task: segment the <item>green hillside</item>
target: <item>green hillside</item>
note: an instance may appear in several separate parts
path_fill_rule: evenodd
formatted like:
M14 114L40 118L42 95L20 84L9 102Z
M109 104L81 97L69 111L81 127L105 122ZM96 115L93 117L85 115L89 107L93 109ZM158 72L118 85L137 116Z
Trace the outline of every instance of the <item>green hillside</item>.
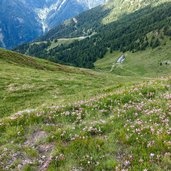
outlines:
M108 50L113 51L117 51L124 52L128 51L133 52L145 50L148 48L152 48L153 49L165 43L165 39L170 39L171 33L171 2L169 1L156 0L152 1L142 1L136 0L130 2L125 0L123 1L117 1L112 5L113 1L107 5L99 7L84 13L79 16L71 21L69 21L63 25L57 27L52 30L46 34L43 38L39 40L39 44L24 44L14 50L31 55L39 57L48 59L58 63L62 63L79 67L94 68L94 63L98 58L103 58ZM73 42L61 44L53 47L54 41L61 40L58 38L65 37L69 39L76 36L84 36L85 38L81 40L76 40ZM57 34L60 32L60 35Z
M112 88L105 92L100 91L98 94L86 101L82 100L64 107L53 101L55 106L51 107L50 106L43 110L19 112L8 117L1 117L0 122L0 170L15 170L34 171L41 170L53 171L57 170L61 171L80 170L98 171L101 170L123 170L138 171L153 170L168 171L171 169L170 136L170 122L171 82L171 78L167 77L160 79L154 79L149 81L145 81L125 86L125 84L118 87ZM33 97L37 99L42 96L37 95ZM47 93L49 89L43 92L48 97ZM48 79L49 87L52 83ZM42 73L41 79L45 79ZM85 80L83 74L81 80ZM39 83L39 77L35 80ZM76 97L80 93L77 90ZM55 91L57 91L56 87L53 87ZM20 96L20 91L16 93ZM85 90L88 86L84 85ZM16 105L17 99L13 105ZM8 94L7 98L11 98ZM44 96L43 101L46 100Z
M95 8L76 17L53 29L37 41L22 45L16 48L17 52L0 49L0 171L171 171L171 59L171 0L110 0L106 5Z
M166 171L170 170L171 159L170 161L170 118L171 84L170 72L171 73L169 61L170 57L170 53L164 53L167 55L160 57L161 52L169 48L169 44L167 44L152 50L148 48L146 51L133 53L125 53L126 59L122 64L118 64L116 68L112 66L122 54L119 52L107 53L105 57L96 62L95 67L96 71L65 66L57 64L44 60L23 55L13 52L0 49L0 92L1 96L0 103L0 170L5 171L13 170L34 171L54 171L87 170L91 171L108 170L129 170L134 171L155 170ZM152 53L155 57L148 58ZM133 60L138 56L137 61Z
M74 102L81 99L86 99L99 92L104 91L110 87L117 87L119 83L118 82L120 78L119 76L103 74L104 73L99 73L89 70L70 67L52 63L47 61L36 58L26 56L13 52L0 49L0 92L1 96L0 101L0 117L8 116L17 112L27 110L41 109L48 106L59 105L63 105ZM126 77L124 81L128 80Z
M126 52L124 53L116 51L112 52L113 53L107 52L107 54L103 57L105 58L100 59L95 62L95 69L97 70L104 71L109 73L113 73L119 75L130 76L159 77L165 75L165 76L169 76L171 72L171 51L170 53L171 46L171 42L168 40L169 41L165 44L160 46L160 47L153 49L149 48L144 51L140 51L132 53L133 52ZM124 62L122 63L117 63L117 60L124 54L126 58Z
M129 3L125 0L109 0L107 4L106 3L104 9L112 9L107 16L103 18L102 23L104 24L108 24L112 22L122 16L125 15L129 14L140 9L150 5L150 6L155 7L153 6L158 6L164 3L170 2L170 0L130 0Z

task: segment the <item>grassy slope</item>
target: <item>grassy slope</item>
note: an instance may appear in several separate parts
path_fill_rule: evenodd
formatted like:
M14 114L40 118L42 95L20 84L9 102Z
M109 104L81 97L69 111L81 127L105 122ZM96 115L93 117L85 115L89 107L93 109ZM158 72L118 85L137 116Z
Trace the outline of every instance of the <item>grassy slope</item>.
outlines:
M77 37L75 38L64 38L58 39L58 41L57 42L53 41L55 40L51 41L51 45L48 47L48 51L49 50L61 45L61 44L66 45L70 44L75 41L78 40L78 41L84 39L82 38Z
M76 37L74 38L62 38L58 39L54 40L56 39L52 40L49 40L50 44L46 49L48 51L52 49L62 45L63 44L64 45L68 45L74 42L75 41L83 40L85 37ZM36 43L38 45L42 43L47 43L47 41L36 41L38 42L34 42L30 44L30 46L34 46ZM27 55L27 52L26 53Z
M169 40L168 39L166 45L163 45L157 48L153 49L150 48L144 51L139 51L135 53L127 52L125 53L126 57L126 60L122 63L124 64L116 64L117 59L123 54L120 52L107 53L105 57L102 59L98 60L95 64L95 68L99 70L111 71L111 70L113 63L114 65L112 72L113 73L120 75L137 76L157 77L159 76L166 75L170 75L171 69L171 55L170 49L171 47L171 41ZM166 65L164 63L161 67L159 62L163 62L167 61L170 62L170 64Z
M13 52L7 51L0 49L0 92L1 96L0 101L0 117L7 116L16 112L28 109L40 108L48 106L66 104L70 102L74 102L81 99L85 99L105 89L109 86L117 86L120 77L116 76L99 73L89 70L76 68L55 64L47 61L18 54ZM126 77L125 80L129 80Z
M123 0L109 0L109 2L105 5L104 6L105 9L108 9L112 8L112 9L106 17L102 18L102 23L104 24L108 24L116 20L122 16L125 15L129 14L137 10L149 5L154 6L155 6L159 5L163 3L170 2L170 0L138 0L129 0L131 1Z
M94 71L64 66L6 51L0 49L0 92L1 96L0 101L0 170L47 170L51 171L56 170L88 170L92 171L97 170L114 170L119 171L123 169L136 171L153 170L162 171L171 170L170 136L171 88L171 78L169 78L171 71L171 65L159 65L160 62L171 60L170 50L170 42L165 45L153 50L149 49L134 53L126 53L127 60L122 64L116 65L110 73L113 64L121 54L120 52L108 53L105 58L97 61L95 65L97 70L107 71L105 73L101 73ZM111 22L116 14L112 13L103 20L103 23ZM64 41L62 40L56 43L54 41L51 46L55 46L61 43L68 43L68 40ZM143 80L143 77L149 78L154 77L150 81L138 82L138 80ZM157 77L165 75L165 78L153 79Z
M8 51L0 50L0 93L2 97L0 103L1 106L0 111L1 115L0 124L0 170L47 170L51 171L56 170L62 171L77 170L87 170L91 171L98 170L118 170L127 169L135 171L152 170L158 170L163 171L170 170L171 159L170 161L170 122L171 78L167 77L158 79L153 78L145 81L142 76L154 77L156 71L156 61L170 59L169 50L162 52L163 58L158 54L163 50L154 49L153 54L151 50L142 52L134 53L134 58L128 58L123 65L128 67L125 70L119 69L111 71L114 73L101 72L58 65L47 61L29 57L16 53ZM102 70L110 71L112 61L115 61L120 54L117 51L114 58L109 58L114 54L107 54L106 58L101 60L96 63L96 67ZM150 66L154 66L152 71L149 67L149 62L143 61L144 58L148 59L150 54L159 55L150 60ZM148 75L144 72L133 69L138 65L145 67ZM118 73L122 75L129 72L125 71L130 69L132 73L125 77L113 74ZM170 74L170 68L163 66L166 73ZM136 56L140 56L136 63L131 62ZM163 48L168 49L170 44L166 44ZM24 110L37 108L37 110ZM162 76L163 72L157 74ZM138 77L134 77L137 72Z
M86 102L81 101L76 104L62 108L50 108L41 112L26 113L22 115L18 114L0 120L0 156L0 170L42 170L54 171L84 170L94 171L105 170L123 170L142 171L146 170L167 171L171 169L170 139L170 116L171 108L170 104L171 98L171 78L164 78L162 79L147 81L141 84L136 84L132 86L124 86L114 89L107 93L102 93Z

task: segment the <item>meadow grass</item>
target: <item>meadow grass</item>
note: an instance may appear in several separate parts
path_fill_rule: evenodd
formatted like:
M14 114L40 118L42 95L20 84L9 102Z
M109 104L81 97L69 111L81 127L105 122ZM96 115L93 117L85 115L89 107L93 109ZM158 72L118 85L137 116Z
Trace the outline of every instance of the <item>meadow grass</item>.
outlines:
M50 45L48 46L46 50L48 51L59 46L64 45L68 45L74 42L75 41L79 41L84 39L85 38L87 37L75 37L73 38L61 38L54 40L49 41ZM30 46L39 45L42 43L48 43L48 41L39 41L41 42L38 41L36 42L34 42L30 44Z
M0 50L0 96L1 94L0 103L0 117L8 116L17 112L25 110L30 110L38 108L42 108L46 106L60 105L64 105L75 102L79 100L83 100L87 99L96 94L106 91L111 87L116 87L123 82L130 80L126 77L120 81L120 77L110 74L101 73L90 70L77 68L55 64L44 60L29 57L8 51Z
M171 71L171 54L170 50L171 46L171 41L167 40L167 43L157 48L153 49L149 48L144 51L139 51L134 53L128 52L123 53L119 52L107 53L104 58L101 59L95 62L95 69L109 72L119 75L126 76L131 76L135 77L139 76L144 77L151 77L169 76ZM123 54L125 54L126 58L126 60L121 64L116 64L117 59ZM164 63L168 61L167 65ZM159 64L162 63L162 65Z
M107 57L97 62L94 71L55 64L44 60L33 58L9 51L0 50L0 124L0 170L17 170L34 171L40 170L57 171L55 170L67 171L72 170L87 171L114 170L119 171L123 170L140 171L166 171L171 169L170 137L171 131L170 125L171 101L171 80L170 76L154 78L155 74L149 68L145 72L137 71L132 67L128 67L128 63L136 67L136 64L130 62L131 57L122 64L127 69L137 73L136 76L131 74L127 76L115 75L121 70L114 70L110 72L112 61L117 59L120 54L118 53L112 59L108 53ZM170 68L163 68L167 70L158 73L158 76L168 72L169 75ZM149 75L145 73L151 71ZM100 69L102 72L95 71Z
M124 86L109 92L100 94L87 101L83 101L63 107L59 106L52 108L47 108L41 111L19 114L1 119L0 124L1 135L0 142L0 149L2 152L0 156L1 166L2 170L18 169L29 170L88 170L92 171L97 170L135 170L139 171L150 170L170 170L171 157L170 150L170 122L171 78L164 78L159 80L146 81L140 84L130 85L126 87Z

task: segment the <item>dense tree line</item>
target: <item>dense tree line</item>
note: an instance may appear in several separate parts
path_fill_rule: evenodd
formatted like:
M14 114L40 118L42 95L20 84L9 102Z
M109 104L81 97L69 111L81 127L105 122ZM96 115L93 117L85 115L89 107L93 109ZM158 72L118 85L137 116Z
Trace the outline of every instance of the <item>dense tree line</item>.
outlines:
M107 25L102 25L97 27L96 30L97 34L80 41L76 41L68 45L61 45L49 51L47 51L45 47L49 44L41 44L34 46L29 47L29 54L37 56L47 58L53 61L72 65L81 67L92 68L94 63L98 58L102 58L109 49L111 53L114 50L119 50L123 52L127 51L131 51L133 52L137 51L144 50L148 47L154 48L158 47L165 36L171 36L171 3L166 3L156 7L149 6L128 15L125 15L118 20L114 22ZM21 49L25 49L24 45ZM89 18L84 19L89 21Z

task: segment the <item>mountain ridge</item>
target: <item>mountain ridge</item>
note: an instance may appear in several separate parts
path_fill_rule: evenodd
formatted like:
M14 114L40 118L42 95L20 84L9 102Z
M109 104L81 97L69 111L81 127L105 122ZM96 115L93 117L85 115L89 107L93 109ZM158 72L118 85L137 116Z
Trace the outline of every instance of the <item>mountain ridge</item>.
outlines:
M53 61L62 63L69 64L80 67L84 67L93 68L94 63L97 59L101 58L105 55L107 51L113 51L118 50L122 52L129 51L134 52L144 50L149 47L154 49L162 44L165 44L165 40L171 36L170 31L171 1L161 1L155 0L152 2L157 2L150 5L149 6L150 2L143 7L138 10L134 8L132 13L125 14L125 12L131 10L124 5L122 6L118 6L111 9L105 6L97 7L87 12L81 14L74 19L78 22L75 22L72 18L64 24L56 27L47 33L46 35L39 39L37 43L27 44L23 45L14 50L24 53L27 52L28 54L43 58L49 59ZM102 24L103 19L109 16L112 12L117 10L121 8L121 7L125 7L125 11L123 9L123 14L119 12L118 16L114 15L113 22L109 22L109 24ZM80 40L76 40L69 44L58 44L58 40L64 37L69 39L78 36L84 36L84 39ZM137 2L137 6L142 1L136 0L133 2ZM52 44L54 48L49 48ZM116 17L118 18L116 21Z
M0 47L8 48L12 48L20 44L31 41L35 39L40 36L51 28L61 23L65 20L73 17L88 9L92 8L105 2L105 0L98 0L94 1L90 0L87 1L83 0L61 0L63 1L57 0L50 0L46 1L46 0L41 1L35 0L37 1L29 0L12 0L14 1L6 0L2 0L0 3Z

